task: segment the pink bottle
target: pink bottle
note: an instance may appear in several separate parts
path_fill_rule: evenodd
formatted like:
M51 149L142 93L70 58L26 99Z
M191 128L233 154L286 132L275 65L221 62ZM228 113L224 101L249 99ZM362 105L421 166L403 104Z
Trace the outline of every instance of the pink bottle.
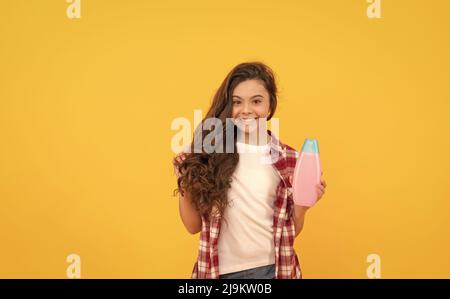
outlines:
M317 185L320 184L321 174L321 164L319 154L318 141L315 139L306 139L302 147L300 155L297 160L294 172L293 181L293 200L296 205L310 207L314 205L317 201L318 196L317 191Z

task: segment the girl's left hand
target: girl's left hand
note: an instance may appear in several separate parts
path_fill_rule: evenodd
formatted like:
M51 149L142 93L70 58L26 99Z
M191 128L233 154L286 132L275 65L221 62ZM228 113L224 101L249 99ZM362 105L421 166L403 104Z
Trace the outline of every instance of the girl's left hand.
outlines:
M327 185L324 179L321 179L320 182L321 183L317 185L318 198L317 201L319 201L321 199L325 192L325 189Z

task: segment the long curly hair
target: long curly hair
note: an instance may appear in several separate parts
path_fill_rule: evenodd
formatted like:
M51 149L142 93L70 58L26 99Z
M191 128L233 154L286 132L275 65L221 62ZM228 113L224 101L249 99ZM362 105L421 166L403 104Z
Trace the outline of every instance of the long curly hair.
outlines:
M244 81L254 79L260 80L264 85L270 97L270 106L267 120L273 118L277 105L277 88L273 71L266 64L259 62L249 62L239 64L232 69L223 81L213 98L212 103L205 117L195 131L190 152L185 154L185 158L181 160L175 159L174 164L176 170L179 174L177 181L177 187L174 191L175 196L178 192L184 197L185 191L189 193L191 199L200 215L207 217L215 217L223 214L228 204L227 192L231 185L233 174L239 161L239 155L236 148L237 125L226 123L226 118L232 118L232 94L237 85ZM233 153L219 152L207 153L201 145L201 152L195 152L194 148L195 144L199 139L203 144L204 138L212 133L215 138L216 130L207 130L203 124L207 118L218 118L222 123L223 132L221 136L232 136L233 140L225 140L233 143L234 149ZM227 130L233 130L233 134L228 134Z

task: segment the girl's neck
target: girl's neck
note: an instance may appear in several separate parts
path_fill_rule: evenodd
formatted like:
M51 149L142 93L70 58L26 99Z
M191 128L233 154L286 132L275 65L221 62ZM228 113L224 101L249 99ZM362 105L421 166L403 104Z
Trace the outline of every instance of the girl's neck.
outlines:
M261 146L270 143L271 137L266 130L263 134L259 134L258 130L256 140L253 140L256 138L250 138L250 133L244 132L246 133L238 133L238 136L237 141L241 143L249 144L250 145L256 145Z

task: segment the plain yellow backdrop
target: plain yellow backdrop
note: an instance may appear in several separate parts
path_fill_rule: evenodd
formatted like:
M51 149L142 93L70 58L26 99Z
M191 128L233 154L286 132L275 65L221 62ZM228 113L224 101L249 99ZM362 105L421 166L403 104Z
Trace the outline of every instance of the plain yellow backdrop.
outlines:
M450 181L450 103L450 1L382 0L381 19L368 19L366 0L242 1L149 1L81 0L81 19L69 19L66 14L67 1L1 0L0 8L0 277L66 277L67 255L74 253L81 256L81 278L189 278L196 257L198 236L186 233L178 214L178 199L172 195L175 183L172 165L171 139L177 133L169 128L176 117L192 119L194 109L206 110L215 91L231 68L240 62L256 60L269 64L276 72L280 90L277 116L280 120L280 139L299 150L305 138L318 138L327 191L320 203L308 212L304 230L295 243L305 278L365 278L368 254L378 254L381 259L381 273L384 278L417 277L450 277Z

